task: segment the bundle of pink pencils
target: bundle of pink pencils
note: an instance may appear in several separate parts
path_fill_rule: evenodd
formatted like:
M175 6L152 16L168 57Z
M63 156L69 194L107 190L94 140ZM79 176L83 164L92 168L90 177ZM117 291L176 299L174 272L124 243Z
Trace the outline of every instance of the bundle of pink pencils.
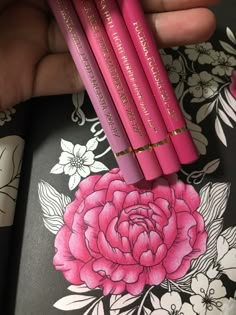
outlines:
M144 14L138 0L48 0L50 4L84 84L99 119L124 177L127 183L134 184L143 179L152 180L162 175L166 175L177 172L183 164L193 163L199 156L188 129L157 48L152 34L146 22Z

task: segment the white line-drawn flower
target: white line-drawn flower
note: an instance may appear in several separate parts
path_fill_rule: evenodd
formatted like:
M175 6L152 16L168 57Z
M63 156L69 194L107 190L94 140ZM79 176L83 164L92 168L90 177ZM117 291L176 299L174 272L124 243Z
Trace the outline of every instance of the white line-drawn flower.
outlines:
M208 277L201 273L192 279L192 283L191 287L195 295L190 297L190 301L193 305L193 309L197 314L202 315L215 315L222 314L222 309L224 304L229 300L225 297L227 293L225 288L221 280L214 280L210 282Z
M154 310L151 314L152 315L173 315L171 314L178 315L194 315L195 313L193 310L192 306L188 303L182 303L181 295L177 292L168 292L163 295L160 300L160 306Z
M69 185L69 189L72 190L78 185L81 180L81 178L85 178L89 176L91 172L96 173L107 170L109 169L101 162L95 160L95 155L93 151L97 148L98 144L97 138L93 138L88 141L86 145L82 145L78 144L74 145L70 142L62 139L61 142L61 147L63 151L59 158L59 162L51 170L51 174L61 174L63 173L70 176Z
M161 56L166 69L171 83L175 84L179 82L184 74L184 69L183 65L180 61L179 59L173 59L173 56L162 51L161 52Z
M216 75L222 76L227 75L227 76L231 76L232 72L234 69L236 65L236 61L235 57L228 55L227 55L222 51L220 52L218 52L217 58L212 64L216 66L212 69L212 73Z
M200 74L195 73L191 76L188 79L188 85L190 86L189 90L191 94L192 93L194 97L199 98L205 97L206 99L214 95L217 90L219 86L220 85L216 82L211 74L205 71L203 71L199 73Z
M185 52L188 56L188 58L192 61L198 61L200 65L201 64L211 64L217 57L217 53L213 48L212 44L208 42L207 43L203 43L195 45L187 45L185 51Z

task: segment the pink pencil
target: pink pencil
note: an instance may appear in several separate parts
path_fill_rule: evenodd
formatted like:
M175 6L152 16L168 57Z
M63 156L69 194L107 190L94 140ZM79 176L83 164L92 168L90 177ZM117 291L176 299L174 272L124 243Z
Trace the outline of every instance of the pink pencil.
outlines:
M133 184L143 179L143 175L131 147L112 100L91 50L70 0L49 0L49 5L50 5L68 45L70 51L84 84L92 103L101 122L103 128L107 136L107 138L116 157L117 162L127 183Z
M159 110L145 74L138 56L118 6L115 0L95 0L99 12L112 45L126 79L128 85L137 107L150 139L154 150L158 159L164 174L169 174L178 171L180 167L180 164L176 153L171 142L169 140L169 135Z
M198 157L198 153L192 139L191 135L187 129L185 120L183 116L164 66L156 46L155 41L145 19L144 13L138 0L117 0L126 24L134 43L149 82L165 123L170 134L172 142L178 155L179 159L182 164L187 164L195 161Z
M133 99L110 42L93 0L73 0L74 6L94 54L104 78L126 131L128 135L133 148L145 177L148 181L154 179L162 175L162 171L153 150L150 150L150 140L147 134Z

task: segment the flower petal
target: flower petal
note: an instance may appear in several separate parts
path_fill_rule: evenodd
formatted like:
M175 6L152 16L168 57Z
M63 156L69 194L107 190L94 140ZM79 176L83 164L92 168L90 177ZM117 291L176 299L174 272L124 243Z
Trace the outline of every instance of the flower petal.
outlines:
M66 164L64 168L64 173L67 175L71 176L75 174L76 172L76 167L72 166L69 162L69 164Z
M84 264L80 261L76 260L71 253L69 246L69 241L71 236L71 232L68 228L67 226L63 226L59 231L55 239L55 249L56 253L53 260L53 263L56 269L62 271L64 275L64 276L70 283L78 285L83 283L80 277L80 271L83 265Z
M227 294L226 290L221 280L214 280L210 283L208 291L208 295L209 295L215 299L219 299L225 297Z
M180 310L182 306L182 300L179 294L180 293L174 292L166 293L162 296L160 301L161 307L170 312L170 313L175 312L173 313L178 313Z
M193 306L193 309L197 314L202 315L206 315L207 310L205 304L203 302L202 296L198 295L194 295L190 297L190 301Z
M87 150L86 146L81 146L83 145L76 144L73 151L74 155L74 156L79 157L83 157L83 156Z
M209 286L209 280L204 274L200 273L201 274L196 275L196 277L192 278L191 289L192 287L193 292L200 295L201 297L205 297L206 294Z
M77 168L77 171L80 176L84 178L88 177L90 174L90 168L88 166L82 165L81 167Z
M74 157L74 155L70 153L66 152L62 152L60 157L59 158L59 164L64 165L65 165L69 164Z
M83 164L88 166L94 164L94 156L95 156L93 152L91 151L87 151L83 156Z

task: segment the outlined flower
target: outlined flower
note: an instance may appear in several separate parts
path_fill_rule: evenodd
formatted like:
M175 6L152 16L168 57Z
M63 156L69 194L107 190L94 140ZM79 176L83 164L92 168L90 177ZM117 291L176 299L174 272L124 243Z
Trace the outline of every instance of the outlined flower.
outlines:
M216 66L212 69L212 73L216 75L222 76L227 75L227 76L231 76L232 72L235 68L236 64L236 60L235 57L228 55L227 55L222 51L220 52L218 52L217 58L212 64Z
M175 280L185 275L189 269L192 261L205 252L206 248L207 235L202 217L197 211L200 200L199 196L193 187L175 179L168 179L160 178L152 182L145 183L145 188L126 184L119 169L114 169L104 175L91 176L81 182L74 201L67 206L64 218L65 224L60 230L56 237L55 242L56 253L54 259L54 264L57 270L61 270L68 281L77 285L83 284L92 289L99 287L103 290L104 295L111 294L120 294L126 291L134 295L140 294L146 285L157 285L166 279Z
M163 295L160 300L160 306L154 310L151 314L152 315L193 315L197 314L193 311L192 305L188 303L182 303L181 295L177 292L168 292Z
M195 98L202 98L202 97L206 99L209 98L214 95L217 90L219 86L219 85L214 79L212 75L205 71L202 71L202 72L198 74L197 73L191 74L193 75L188 78L188 85L190 86L189 90L191 94L192 93Z
M202 43L195 45L188 45L184 47L186 47L185 52L190 60L195 62L198 61L200 65L201 64L211 64L216 59L217 53L213 48L212 44L208 42L206 43Z
M108 169L104 164L100 162L95 160L95 155L93 151L98 147L98 141L94 138L89 140L85 146L78 144L74 145L70 142L62 139L61 142L61 147L63 151L59 158L59 163L54 166L51 170L51 174L60 174L64 173L70 176L69 185L69 189L72 190L78 185L82 178L88 177L92 172L96 173L108 170Z
M199 274L192 279L192 290L196 294L190 297L190 301L193 306L195 312L200 315L215 315L222 314L222 309L224 304L228 301L225 297L227 293L225 288L221 280L214 280L210 282L207 276L203 274Z
M184 75L184 67L182 62L178 59L173 59L173 56L169 54L166 54L162 49L161 56L170 80L172 82L170 83L176 84L181 80Z

